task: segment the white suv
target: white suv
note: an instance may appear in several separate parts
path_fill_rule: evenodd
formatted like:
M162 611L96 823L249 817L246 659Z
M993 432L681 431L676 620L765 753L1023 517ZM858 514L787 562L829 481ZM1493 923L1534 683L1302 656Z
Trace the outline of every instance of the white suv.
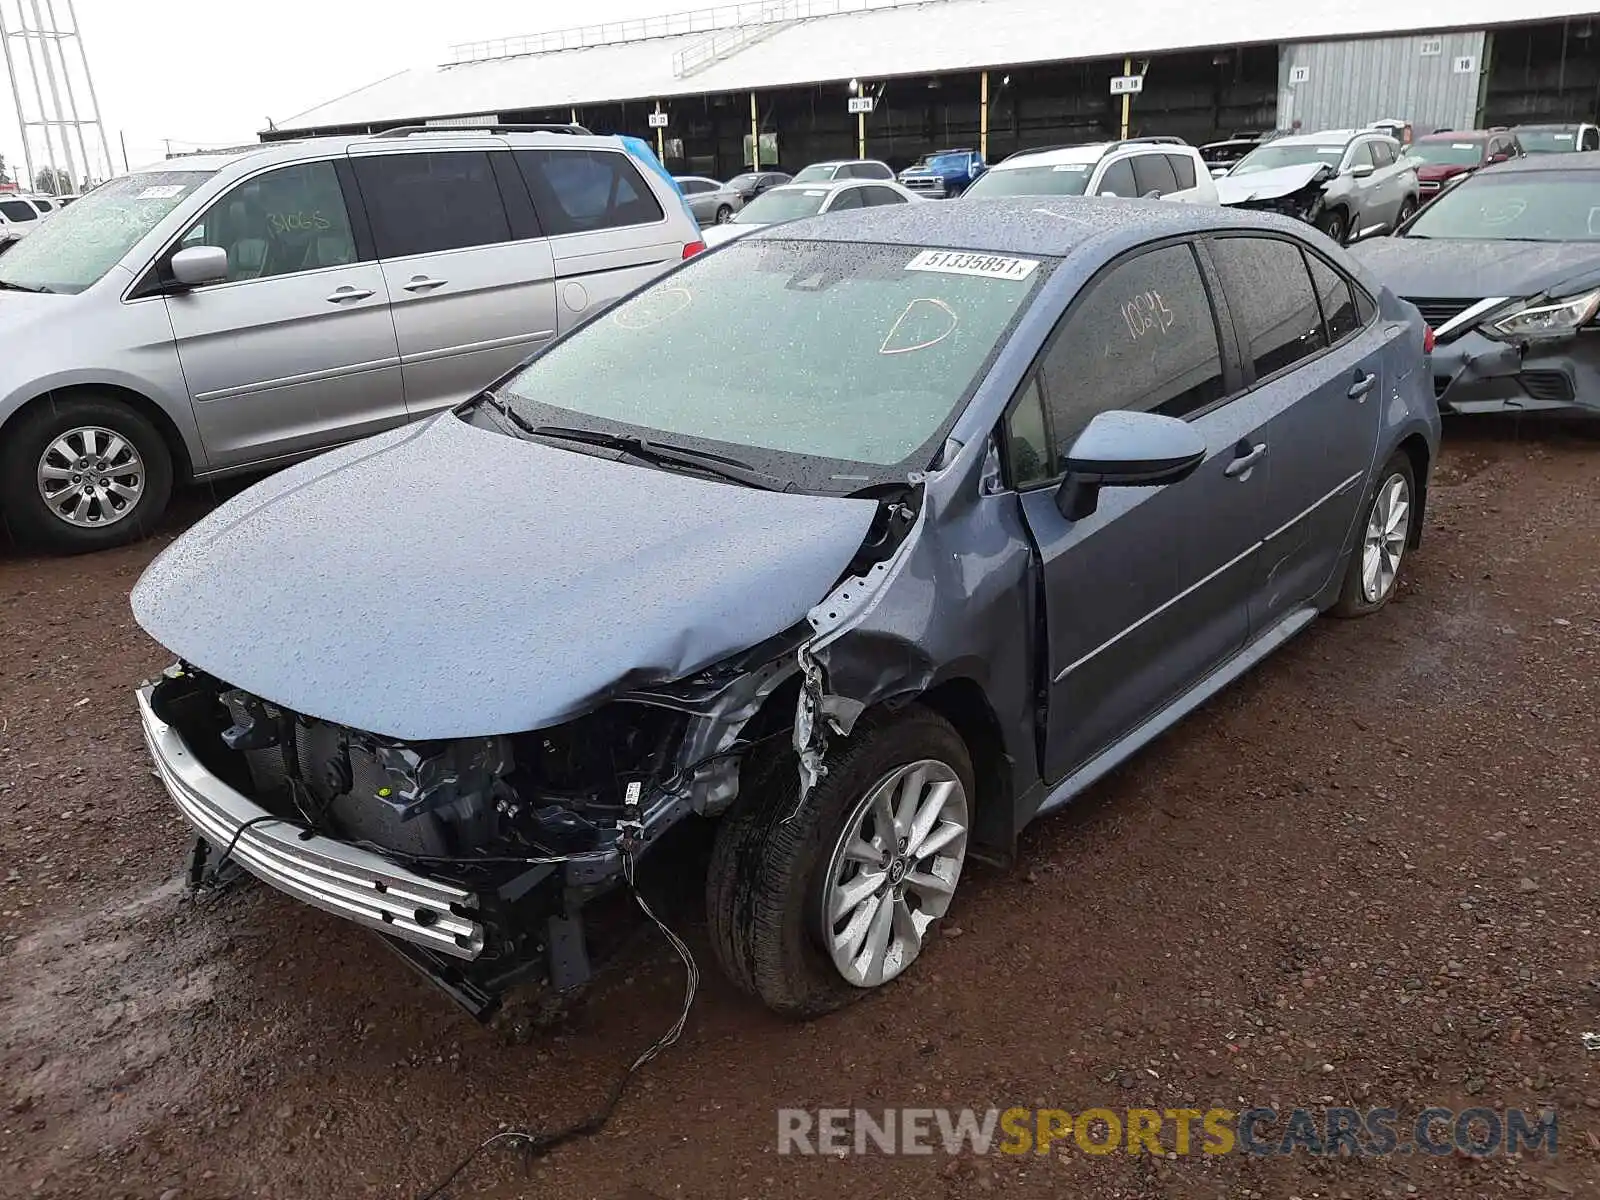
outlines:
M1162 199L1181 202L1219 204L1217 189L1198 150L1175 137L1147 137L1101 143L1048 147L1019 151L994 166L966 190L964 197L1080 195Z

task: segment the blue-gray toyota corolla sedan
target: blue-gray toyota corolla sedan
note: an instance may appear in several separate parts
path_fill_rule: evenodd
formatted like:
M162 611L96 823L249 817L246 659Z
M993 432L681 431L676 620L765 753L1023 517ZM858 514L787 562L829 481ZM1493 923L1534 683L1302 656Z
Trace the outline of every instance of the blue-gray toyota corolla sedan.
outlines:
M192 874L201 884L245 870L298 899L368 926L480 1016L519 980L579 986L592 966L585 909L650 855L682 852L662 834L693 815L718 821L706 892L713 945L735 983L781 1013L816 1015L910 968L950 908L968 858L1006 861L1029 820L1061 805L1315 620L1381 610L1419 533L1439 433L1424 322L1326 238L1287 218L1157 202L1058 198L861 210L764 231L688 263L564 338L457 410L296 465L224 504L165 551L133 591L136 619L180 660L137 698L159 774L197 833Z

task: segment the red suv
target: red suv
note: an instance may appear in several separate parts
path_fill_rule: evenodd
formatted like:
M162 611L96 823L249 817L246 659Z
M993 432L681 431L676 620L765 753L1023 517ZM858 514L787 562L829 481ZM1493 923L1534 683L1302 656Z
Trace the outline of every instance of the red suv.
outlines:
M1424 203L1436 196L1451 182L1483 166L1521 156L1523 151L1515 136L1504 130L1444 131L1417 138L1407 149L1407 155L1417 169L1420 199Z

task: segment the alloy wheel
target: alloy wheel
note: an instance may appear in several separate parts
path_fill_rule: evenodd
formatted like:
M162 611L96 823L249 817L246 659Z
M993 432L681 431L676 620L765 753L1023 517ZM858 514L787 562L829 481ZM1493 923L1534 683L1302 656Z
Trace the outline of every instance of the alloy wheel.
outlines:
M1411 502L1406 478L1397 473L1385 480L1375 497L1364 534L1362 548L1362 594L1368 604L1377 604L1386 598L1394 587L1409 534Z
M965 860L969 820L968 799L959 775L946 763L928 758L896 768L870 789L849 815L828 861L821 927L826 950L839 974L854 987L873 988L898 976L918 957L931 926L947 912Z
M36 473L37 489L51 514L62 522L79 528L100 528L115 524L133 513L145 490L146 467L134 444L115 431L99 426L82 426L65 431L51 441L39 458Z

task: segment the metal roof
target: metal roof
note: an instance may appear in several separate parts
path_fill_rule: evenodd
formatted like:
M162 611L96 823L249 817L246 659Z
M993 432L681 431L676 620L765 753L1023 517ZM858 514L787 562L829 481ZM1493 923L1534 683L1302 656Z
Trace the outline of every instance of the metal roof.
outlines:
M765 0L715 9L459 47L456 62L401 72L279 123L282 130L304 130L463 114L494 114L521 109L553 109L622 100L648 100L856 79L870 81L996 66L1148 55L1187 49L1334 39L1408 32L1482 28L1584 15L1584 5L1573 0L1525 0L1513 9L1500 0L1420 0L1401 6L1390 0L1343 0L1338 4L1281 3L1276 0L1217 0L1212 4L1129 4L1122 0L893 0Z

